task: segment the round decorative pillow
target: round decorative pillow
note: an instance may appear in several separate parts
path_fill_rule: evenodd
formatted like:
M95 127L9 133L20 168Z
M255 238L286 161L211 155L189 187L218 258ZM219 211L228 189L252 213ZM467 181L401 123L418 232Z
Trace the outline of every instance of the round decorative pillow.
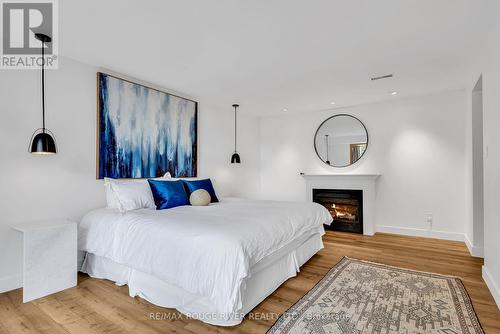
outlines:
M205 206L209 205L211 201L211 197L209 193L206 190L202 189L198 189L191 193L190 197L189 198L190 204L193 206Z

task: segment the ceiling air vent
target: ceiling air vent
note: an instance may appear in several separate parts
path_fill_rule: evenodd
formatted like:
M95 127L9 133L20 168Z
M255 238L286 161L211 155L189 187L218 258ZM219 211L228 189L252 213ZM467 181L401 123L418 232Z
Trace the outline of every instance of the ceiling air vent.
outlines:
M374 77L371 78L371 81L374 81L383 79L392 78L393 76L393 74L388 74L386 75Z

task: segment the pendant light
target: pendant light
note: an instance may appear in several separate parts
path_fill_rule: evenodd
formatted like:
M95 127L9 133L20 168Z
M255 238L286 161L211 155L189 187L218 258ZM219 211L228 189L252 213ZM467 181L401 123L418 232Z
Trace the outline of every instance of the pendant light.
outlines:
M42 104L42 128L36 130L33 134L31 139L29 148L29 152L33 154L38 154L42 155L55 154L57 153L57 149L54 137L50 130L46 129L45 124L45 55L44 48L45 50L45 44L51 42L51 37L40 33L36 33L35 38L41 41L41 54L42 58L41 73L41 82Z
M240 106L237 104L233 104L232 107L234 107L234 114L235 112L234 119L234 152L231 158L231 163L241 163L241 160L239 155L237 152L237 108Z

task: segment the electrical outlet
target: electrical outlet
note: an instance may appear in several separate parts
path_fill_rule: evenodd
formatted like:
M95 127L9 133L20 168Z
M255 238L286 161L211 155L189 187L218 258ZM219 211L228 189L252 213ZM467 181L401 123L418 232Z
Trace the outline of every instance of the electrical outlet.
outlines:
M425 216L425 221L427 225L429 230L432 230L433 220L433 213L426 213Z

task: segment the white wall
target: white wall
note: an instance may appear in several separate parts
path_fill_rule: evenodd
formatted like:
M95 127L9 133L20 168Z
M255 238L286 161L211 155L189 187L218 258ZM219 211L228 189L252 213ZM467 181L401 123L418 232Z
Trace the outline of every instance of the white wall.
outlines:
M472 157L472 239L472 254L476 256L483 256L484 242L484 179L483 132L483 107L482 84L482 78L480 78L474 90L471 95L471 111Z
M0 75L0 109L2 117L0 125L0 197L1 208L0 231L0 292L20 286L21 260L20 241L8 226L15 223L61 217L78 221L86 211L106 205L102 182L95 179L96 157L96 76L97 68L62 57L59 69L47 72L47 125L56 135L59 152L56 156L35 156L28 153L28 142L33 131L41 126L40 91L40 75L38 71L2 71ZM229 163L233 148L233 110L230 105L223 109L209 108L199 100L199 175L214 177L215 187L221 196L241 195L254 198L259 191L258 166L259 162L258 143L259 124L257 119L241 116L239 131L239 148L244 164L237 166Z
M454 91L434 95L313 113L286 114L282 116L263 118L261 122L261 179L262 197L272 199L301 200L306 199L305 182L299 173L313 174L332 173L380 173L376 204L376 220L379 230L407 234L420 234L462 240L465 227L465 91ZM363 158L356 165L346 168L333 168L325 165L316 157L313 145L314 133L323 120L337 113L349 113L363 121L369 132L369 146ZM425 220L426 213L432 213L434 218L432 234L425 231L430 226Z
M477 50L478 58L474 73L471 77L469 91L471 93L478 78L482 75L483 118L484 172L484 259L483 276L498 306L500 307L500 243L498 239L500 234L500 131L500 45L497 40L500 35L500 3L489 1L493 8L490 12L495 16L491 24L488 28L488 37L483 49ZM472 114L470 103L468 113Z

